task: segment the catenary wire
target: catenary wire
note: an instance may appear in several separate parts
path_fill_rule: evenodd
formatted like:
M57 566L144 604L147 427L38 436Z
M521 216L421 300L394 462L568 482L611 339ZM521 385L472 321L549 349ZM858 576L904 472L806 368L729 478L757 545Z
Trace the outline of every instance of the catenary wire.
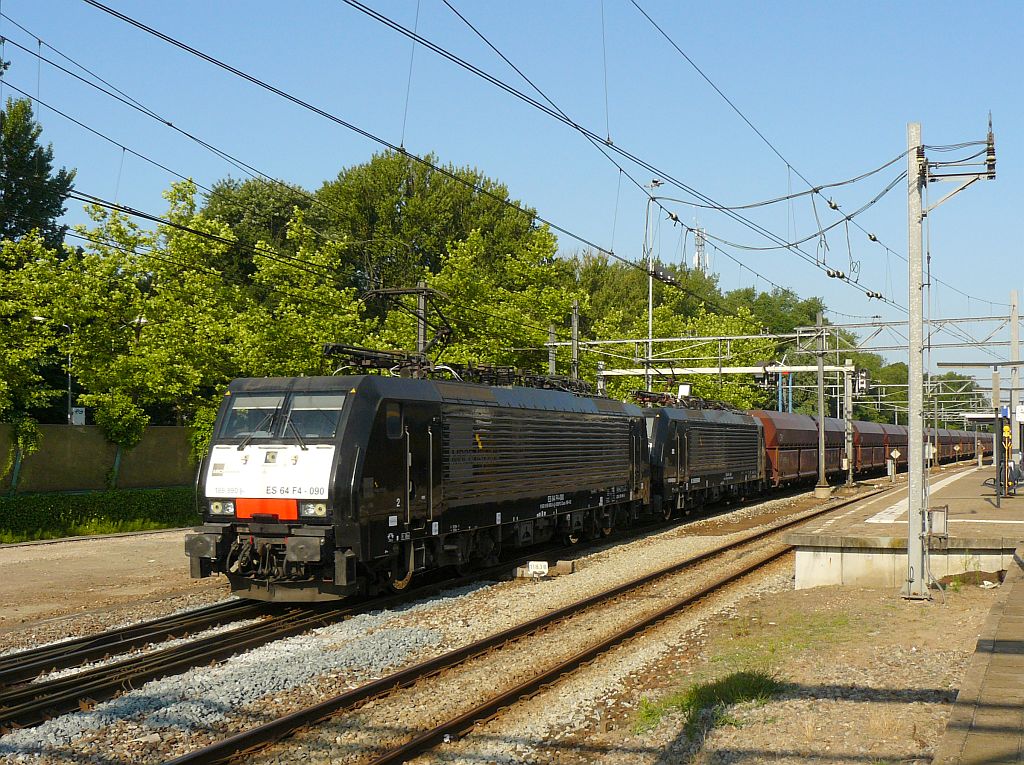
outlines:
M111 98L157 121L200 146L255 180L274 185L298 197L304 198L328 212L333 209L318 197L302 189L275 178L194 134L181 128L139 102L123 91L111 85L109 91L75 73L8 38L7 42L28 54L33 56ZM52 46L46 46L86 72L93 73L88 68ZM337 238L310 225L309 229L326 241L337 241ZM386 240L411 248L410 244L396 237L387 237ZM69 117L62 112L56 112L93 132L96 131ZM108 138L122 148L126 148L121 143ZM132 152L149 162L154 161ZM107 85L107 81L97 77L103 83ZM206 187L196 183L203 189L209 191Z
M92 133L104 139L142 159L162 169L183 180L190 180L203 190L210 192L211 189L183 175L148 157L125 146L125 145L64 113L47 104L43 104L60 115ZM93 73L93 72L62 52L47 44L47 47L56 52L64 58L78 66L98 79L120 95L129 100L134 107L146 114L171 127L175 127L170 122L151 110L123 91L117 88ZM237 161L243 170L252 174L254 173L263 179L281 183L290 191L301 192L301 189L294 189L290 186L274 179L258 170L238 160ZM184 135L210 149L220 156L231 157L227 153L210 145L190 134L179 130ZM473 311L479 314L502 320L503 318L496 314L490 313L474 307L453 301L454 304L459 305L467 310ZM541 331L548 331L546 329L519 322L518 326L522 326ZM260 255L266 257L271 257L268 253L252 248L245 248L251 250ZM12 44L31 54L34 52L17 44L12 41ZM8 83L7 84L27 97L31 97L30 95ZM32 34L27 29L12 21L17 26L28 34ZM341 240L340 243L349 244L355 244L355 241ZM361 240L357 243L364 243L379 240ZM315 201L321 201L311 195L305 195ZM61 69L69 74L76 76L74 73L63 70L58 64L57 68ZM314 229L310 229L322 236L327 236L319 232ZM394 239L390 237L380 241L391 241ZM52 61L44 59L50 64L55 65ZM4 18L10 19L5 14ZM83 80L87 84L93 84ZM288 257L278 253L282 257Z
M143 255L176 267L223 278L221 272L215 269L187 263L168 257L166 251L149 245L139 245L129 247L110 240L89 236L76 231L69 231L66 236L119 250L128 254ZM271 292L278 292L297 299L303 302L312 303L334 310L339 306L314 297L305 292L296 291L281 284L265 285ZM519 321L513 323L508 318L449 299L451 303L460 308L496 319L510 326L525 327L545 332L549 330ZM461 320L456 317L449 317L465 326L469 326L465 320ZM203 232L191 231L200 236Z
M602 249L600 248L595 248L598 249ZM698 296L693 296L696 297L700 297ZM628 262L630 261L626 261L624 262ZM620 259L622 259L621 257ZM690 294L692 294L691 292ZM632 263L631 264L632 266Z
M412 153L377 135L279 88L257 78L129 17L94 0L83 0L88 4L162 40L276 95L408 158L480 193L507 207L514 209L591 248L614 258L629 266L646 271L645 268L598 245L584 236L526 209L479 184L461 177L452 171L434 164L427 159ZM706 303L713 302L703 296L699 296L684 288L678 287L681 291ZM745 317L735 316L741 320L748 321Z
M86 203L98 205L117 212L146 220L223 244L234 244L236 241L207 232L152 214L81 192L73 192L70 197ZM334 277L329 271L311 269L305 261L275 252L269 252L260 248L248 248L260 256L298 269L319 277ZM509 321L504 317L452 300L453 304L474 312L504 321ZM517 320L516 326L527 327L547 333L548 329ZM342 283L341 287L352 287Z
M629 0L632 4L665 39L722 98L761 139L779 159L811 188L816 188L802 173L789 162L775 146L746 116L684 51L664 29L642 8L636 0ZM929 150L944 151L952 151L985 143L981 141L970 141L946 146L927 146ZM981 300L990 304L1005 306L1009 304L990 301L975 297L940 279L933 277L937 281L969 299ZM856 222L853 224L870 238L905 261L906 257L888 247Z
M84 0L89 4L163 40L201 58L281 97L305 108L356 133L398 152L421 164L427 165L457 181L473 187L478 191L493 197L497 201L526 213L522 208L473 183L460 178L443 168L439 168L423 158L408 152L378 136L280 89L214 58L93 0ZM594 249L608 254L634 267L640 266L610 252L579 235L539 216L535 216L535 219L562 233ZM668 176L667 179L693 193L700 194ZM807 258L811 257L797 248L794 250ZM905 310L893 301L885 299L888 303ZM761 229L767 236L772 237L771 233ZM750 226L756 227L752 222L746 221Z
M602 152L607 156L605 149L616 153L643 168L652 172L749 228L782 246L821 270L828 271L814 257L796 247L785 247L785 240L756 223L723 206L704 194L686 184L669 173L619 146L612 144L570 118L553 105L549 106L542 103L464 60L371 8L356 0L342 0L347 4L396 31L419 42L425 47L482 78L499 88L580 132L596 146L601 143ZM542 91L450 4L445 3L457 15L490 47L511 67L542 95ZM867 295L873 292L862 285L851 282L846 283ZM631 181L650 199L650 194L633 178L627 174ZM84 0L90 4L101 6L94 0ZM894 302L886 298L881 298L886 302Z

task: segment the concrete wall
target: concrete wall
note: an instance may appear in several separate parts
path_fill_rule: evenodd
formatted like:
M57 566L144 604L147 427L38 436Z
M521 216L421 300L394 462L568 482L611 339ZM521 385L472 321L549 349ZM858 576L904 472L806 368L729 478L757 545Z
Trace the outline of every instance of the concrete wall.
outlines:
M18 493L77 490L100 490L108 487L107 474L113 467L116 448L107 442L97 427L58 425L39 425L41 436L39 450L23 459L17 487Z
M39 450L22 461L16 487L17 493L33 492L102 490L108 488L117 455L117 448L106 441L99 429L93 426L40 425L41 438ZM121 488L153 488L188 485L194 482L195 470L189 459L189 429L181 427L154 426L147 429L141 441L133 450L122 452L116 487ZM11 459L11 425L0 425L0 469ZM0 492L10 491L14 469L9 469L0 480Z
M907 553L905 546L901 548L827 547L796 547L795 588L800 589L830 585L852 585L870 587L900 587L907 576ZM934 550L930 554L932 576L938 579L952 575L975 571L994 572L1007 569L1013 558L1014 548L1009 539L1007 546L997 544Z
M147 429L141 442L129 452L123 454L117 484L118 488L155 488L169 486L189 485L194 482L196 470L190 459L189 429L184 427L162 426L152 426Z

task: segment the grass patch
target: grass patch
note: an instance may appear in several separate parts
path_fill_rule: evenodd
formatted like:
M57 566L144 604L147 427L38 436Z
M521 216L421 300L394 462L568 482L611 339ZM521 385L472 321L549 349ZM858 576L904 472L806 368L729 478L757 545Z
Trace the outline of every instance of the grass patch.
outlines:
M713 642L718 650L686 682L684 688L658 700L643 699L633 728L639 733L656 727L667 712L682 713L685 734L692 742L716 727L741 724L731 709L734 705L747 702L763 704L783 690L785 684L781 678L780 667L790 657L807 652L827 651L834 645L856 640L867 631L868 622L845 613L814 613L798 612L773 616L771 622L760 612L755 610L724 621Z
M774 673L776 665L787 656L855 639L864 631L861 622L844 613L832 614L795 614L779 617L773 625L760 615L748 615L739 617L728 624L731 634L712 658L712 662L723 667L728 671L755 670Z
M667 712L677 712L682 714L686 735L692 740L713 728L725 725L738 725L738 720L728 712L733 705L745 702L765 703L783 688L783 683L772 674L763 671L750 670L736 672L718 679L695 684L658 702L642 701L636 728L638 733L655 728Z

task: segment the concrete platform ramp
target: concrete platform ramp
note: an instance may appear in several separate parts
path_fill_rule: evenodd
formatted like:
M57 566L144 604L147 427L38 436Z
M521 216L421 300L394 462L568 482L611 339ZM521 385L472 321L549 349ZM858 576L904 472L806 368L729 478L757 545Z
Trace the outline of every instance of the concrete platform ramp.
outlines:
M804 588L825 585L856 585L900 588L907 576L907 488L902 486L799 527L785 539L796 548L796 588ZM994 474L993 468L947 466L929 474L929 507L948 506L948 537L930 540L930 576L936 580L969 572L996 572L1007 570L1011 564L1015 550L1024 540L1024 495L1002 499L997 507L993 489L984 482Z

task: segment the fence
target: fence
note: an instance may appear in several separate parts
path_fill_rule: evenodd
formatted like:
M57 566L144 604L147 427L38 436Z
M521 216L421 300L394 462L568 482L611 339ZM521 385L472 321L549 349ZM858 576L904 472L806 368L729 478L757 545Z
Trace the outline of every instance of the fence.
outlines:
M190 462L189 429L184 427L154 426L147 428L141 442L133 449L125 451L107 442L97 427L92 426L40 425L41 438L39 451L25 457L13 453L10 425L0 424L0 469L9 465L4 475L0 476L0 494L17 493L103 490L109 488L158 488L190 485L194 482L196 467Z

